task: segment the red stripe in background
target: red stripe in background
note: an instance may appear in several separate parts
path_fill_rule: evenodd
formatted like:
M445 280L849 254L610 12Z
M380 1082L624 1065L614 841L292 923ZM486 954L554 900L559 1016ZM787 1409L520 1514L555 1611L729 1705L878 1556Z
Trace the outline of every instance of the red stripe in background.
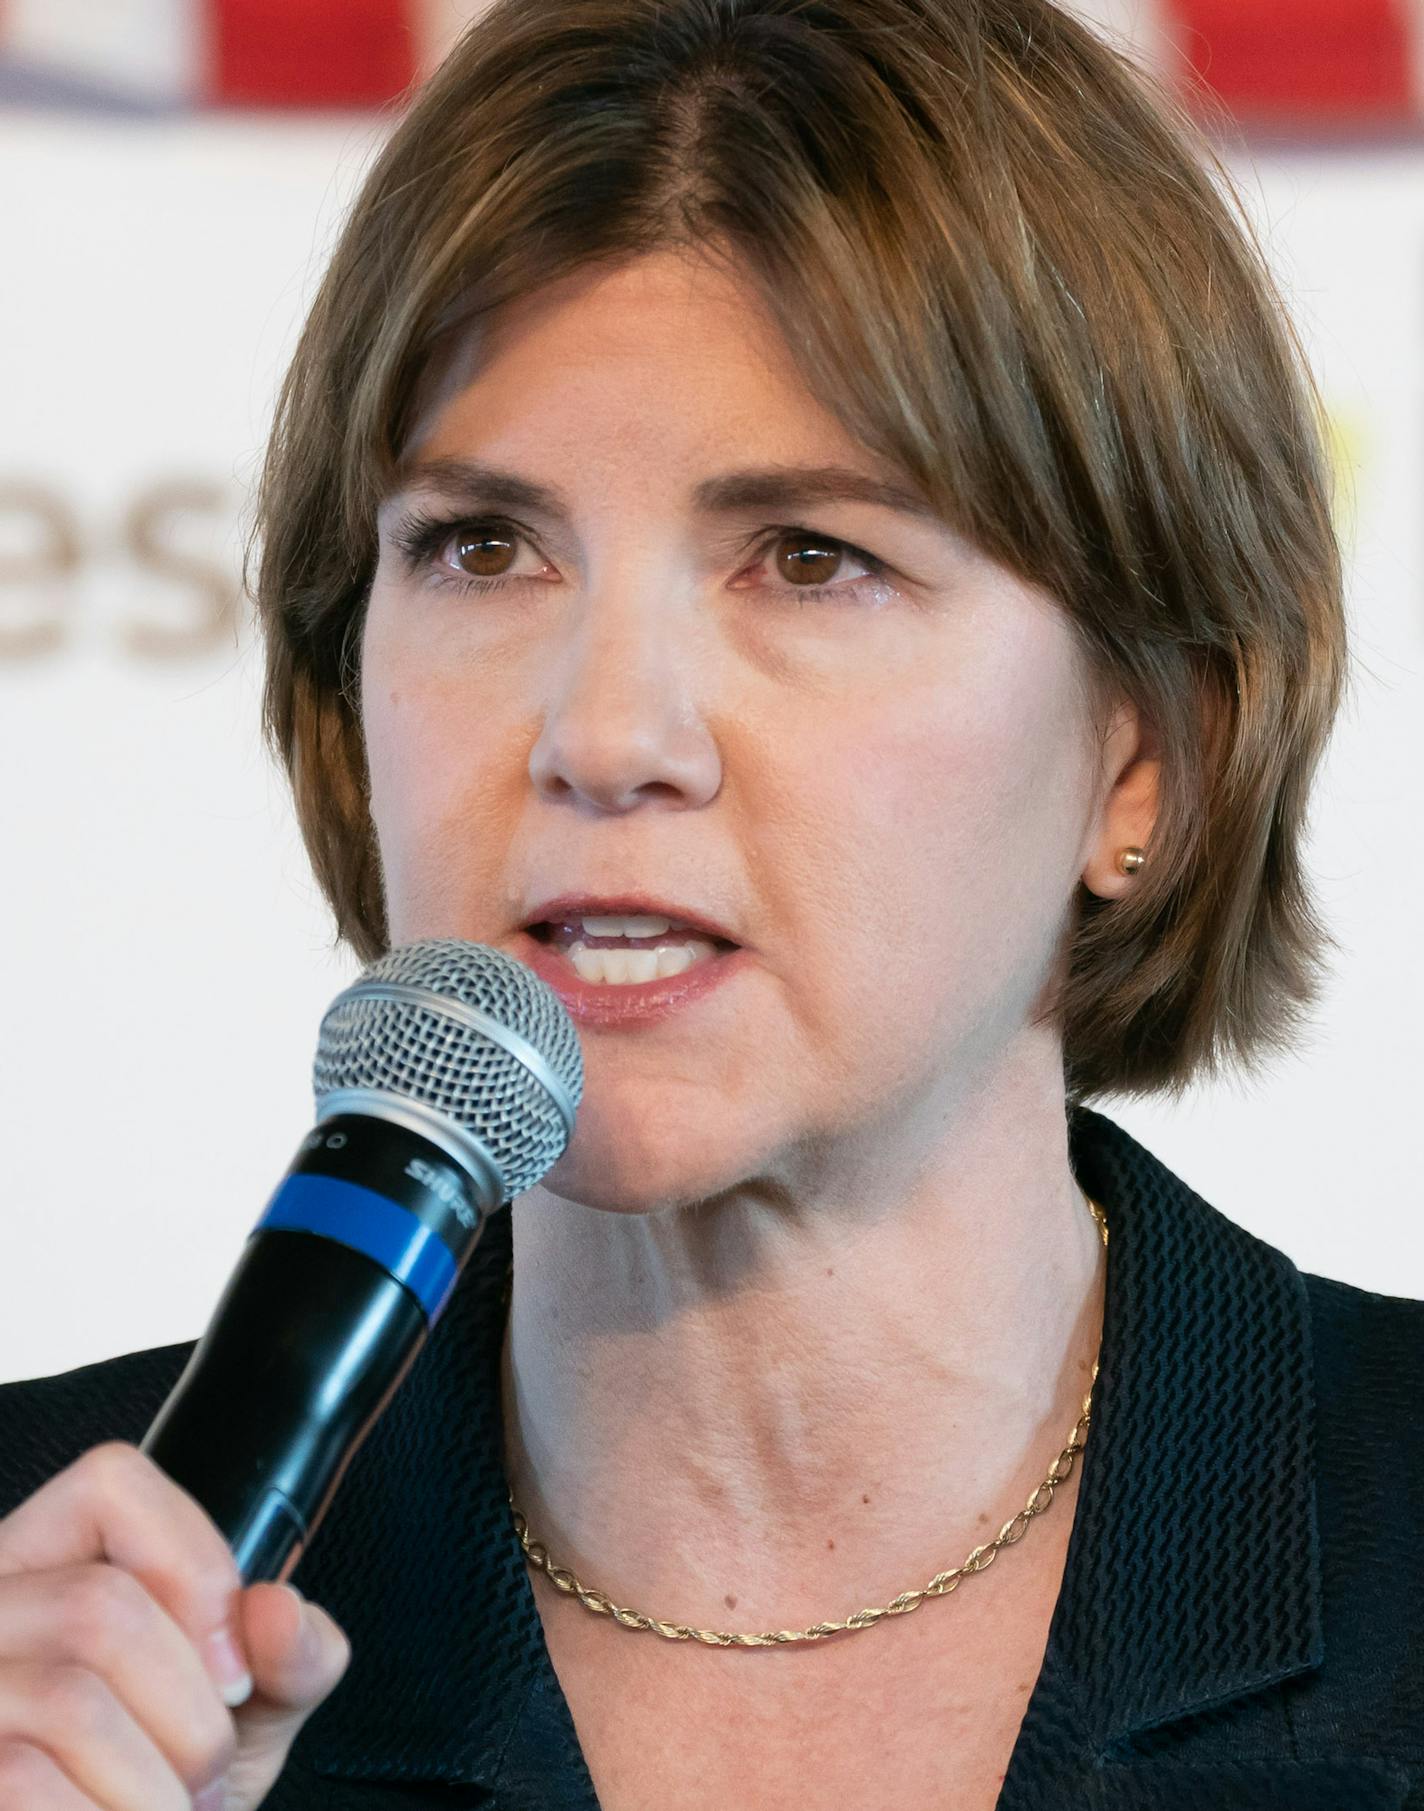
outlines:
M1315 125L1413 118L1416 112L1410 60L1411 45L1404 9L1409 0L1171 0L1173 12L1187 28L1181 41L1193 67L1242 119Z
M204 100L209 104L273 108L371 107L383 105L403 90L415 75L416 50L404 0L205 0L208 50Z

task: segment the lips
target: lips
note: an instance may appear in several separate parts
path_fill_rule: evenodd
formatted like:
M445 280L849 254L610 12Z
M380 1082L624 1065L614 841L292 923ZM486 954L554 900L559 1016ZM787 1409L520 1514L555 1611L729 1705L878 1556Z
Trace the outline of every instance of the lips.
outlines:
M592 983L584 981L568 958L527 929L516 934L512 952L552 988L581 1028L630 1032L653 1027L682 1012L696 1009L698 1004L732 982L755 962L755 956L739 946L721 947L677 975L642 983Z
M576 922L587 917L626 916L663 916L671 921L670 936L681 931L699 933L730 948L739 946L727 929L714 920L683 905L641 894L626 894L614 896L592 896L569 893L546 900L534 907L522 927L533 934L544 927Z

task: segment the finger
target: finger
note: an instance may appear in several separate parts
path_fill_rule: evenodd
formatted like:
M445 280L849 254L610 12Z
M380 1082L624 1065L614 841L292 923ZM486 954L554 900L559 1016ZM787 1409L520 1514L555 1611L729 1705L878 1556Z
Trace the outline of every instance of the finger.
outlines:
M232 1687L229 1703L241 1702L247 1670L239 1643L232 1640L242 1579L231 1550L208 1514L134 1445L112 1441L91 1449L47 1482L0 1523L0 1577L49 1570L101 1559L133 1574L197 1646L210 1675L220 1687Z
M327 1612L307 1601L293 1585L260 1584L249 1587L243 1600L244 1630L254 1674L254 1696L235 1717L241 1739L258 1724L269 1729L283 1722L301 1722L331 1693L349 1665L351 1649L345 1634Z
M0 1742L13 1741L35 1744L51 1756L70 1780L105 1811L191 1811L191 1795L146 1733L138 1727L103 1680L86 1669L71 1665L0 1661Z
M234 1723L189 1639L135 1577L111 1565L96 1563L47 1573L0 1578L0 1658L85 1666L104 1680L137 1724L149 1734L180 1779L195 1791L227 1769L237 1746Z
M304 1599L294 1586L260 1582L249 1587L243 1596L244 1638L253 1671L254 1689L251 1699L234 1715L239 1751L227 1778L240 1803L257 1803L270 1790L303 1723L336 1686L348 1666L352 1648L342 1629L325 1611Z
M50 1755L28 1743L0 1741L0 1811L94 1811L94 1801L74 1784Z

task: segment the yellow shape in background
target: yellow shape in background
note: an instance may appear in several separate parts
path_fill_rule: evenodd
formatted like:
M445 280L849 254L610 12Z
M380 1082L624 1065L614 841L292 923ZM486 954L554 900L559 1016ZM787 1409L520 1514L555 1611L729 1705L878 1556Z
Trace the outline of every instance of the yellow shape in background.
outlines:
M1332 473L1335 522L1342 541L1353 544L1359 518L1359 494L1362 480L1369 468L1373 442L1369 420L1362 409L1353 405L1348 408L1326 407L1326 438Z

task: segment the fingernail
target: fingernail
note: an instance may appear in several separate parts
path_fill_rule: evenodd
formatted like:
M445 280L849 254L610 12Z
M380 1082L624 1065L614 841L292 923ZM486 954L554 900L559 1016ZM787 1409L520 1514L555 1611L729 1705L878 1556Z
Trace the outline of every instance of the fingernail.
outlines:
M227 1789L225 1780L220 1779L207 1787L194 1798L193 1805L194 1811L225 1811L227 1799Z
M297 1655L298 1664L308 1668L320 1658L321 1646L308 1601L299 1589L289 1581L284 1581L281 1588L291 1595L297 1606L299 1617L299 1625Z
M253 1683L244 1659L230 1632L224 1629L209 1637L206 1646L206 1661L210 1674L220 1689L224 1704L231 1710L245 1703L252 1693Z

